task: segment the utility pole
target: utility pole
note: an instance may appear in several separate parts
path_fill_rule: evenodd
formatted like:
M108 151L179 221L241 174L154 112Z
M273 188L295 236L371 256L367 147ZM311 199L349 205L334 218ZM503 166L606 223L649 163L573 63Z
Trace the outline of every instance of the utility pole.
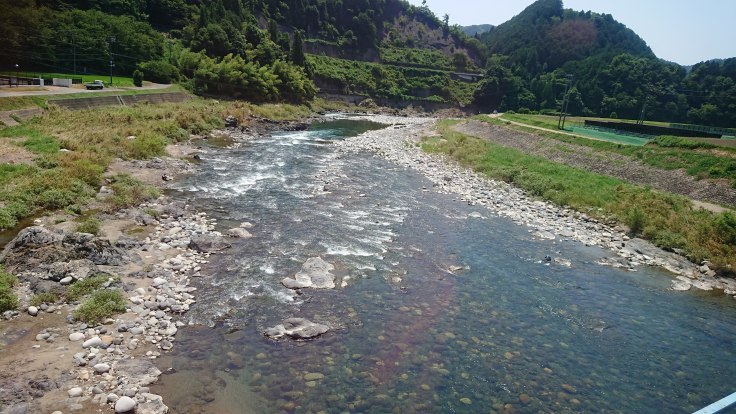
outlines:
M73 73L76 77L77 72L76 65L76 45L74 33L72 33L73 54Z
M112 51L113 45L116 41L116 37L112 36L108 44L110 46L108 47L110 62L110 86L112 86L113 82L113 69L115 65L114 62L114 55Z
M15 65L16 73L16 87L19 87L19 64L16 63Z
M563 131L566 118L569 102L569 94L573 79L572 75L568 74L566 77L567 81L564 94L563 96L563 100L561 104L560 114L558 120L558 129Z
M642 109L640 113L640 116L636 124L639 125L643 125L644 123L646 111L647 102L646 101L646 97L642 108Z

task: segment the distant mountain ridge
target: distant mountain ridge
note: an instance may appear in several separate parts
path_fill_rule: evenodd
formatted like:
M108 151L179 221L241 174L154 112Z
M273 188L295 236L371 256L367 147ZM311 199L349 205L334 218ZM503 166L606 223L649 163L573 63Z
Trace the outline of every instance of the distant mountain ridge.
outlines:
M481 24L479 25L461 26L462 31L469 36L473 36L482 34L491 31L494 27L494 25L488 24Z

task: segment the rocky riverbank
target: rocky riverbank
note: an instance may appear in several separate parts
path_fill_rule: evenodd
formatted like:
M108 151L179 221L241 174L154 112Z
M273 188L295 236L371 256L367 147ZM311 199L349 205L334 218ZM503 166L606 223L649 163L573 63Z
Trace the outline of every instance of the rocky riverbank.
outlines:
M673 273L672 290L687 290L694 288L704 290L722 290L729 295L736 296L736 280L716 276L706 263L699 265L693 264L684 257L658 248L645 240L629 237L624 229L612 223L604 223L581 213L532 198L519 189L505 183L489 179L462 166L444 156L425 152L420 148L421 138L436 135L434 128L435 119L380 116L365 118L390 125L387 129L369 132L337 143L336 158L347 152L368 151L406 167L419 171L433 183L433 191L458 195L458 200L479 207L479 215L488 213L509 218L519 225L527 226L536 237L556 242L573 240L592 246L600 246L616 254L600 262L601 264L625 268L634 272L638 266L660 266ZM327 187L330 183L330 172L326 171L320 178ZM566 260L558 258L558 263L567 264Z

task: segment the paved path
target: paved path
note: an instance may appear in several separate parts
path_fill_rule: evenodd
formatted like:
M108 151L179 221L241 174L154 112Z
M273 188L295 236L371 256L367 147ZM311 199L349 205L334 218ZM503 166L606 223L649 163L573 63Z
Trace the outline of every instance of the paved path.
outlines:
M4 87L0 89L0 97L36 96L87 93L114 92L119 92L133 90L153 90L164 89L170 87L170 84L164 84L148 83L142 87L132 87L110 88L106 88L101 91L99 90L92 90L54 86L43 86L44 90L30 91L16 91L11 88Z

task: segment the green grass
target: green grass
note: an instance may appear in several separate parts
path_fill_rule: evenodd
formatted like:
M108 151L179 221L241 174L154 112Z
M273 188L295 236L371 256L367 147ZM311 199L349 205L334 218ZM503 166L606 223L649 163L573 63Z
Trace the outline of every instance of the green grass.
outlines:
M0 268L0 312L3 312L16 309L18 305L18 299L13 290L13 286L17 283L17 278L14 276L4 271L1 265Z
M450 127L458 121L444 121L439 124L442 140L435 138L424 142L423 147L426 151L445 153L462 163L492 178L504 180L526 190L532 194L561 206L567 206L594 216L613 218L620 223L626 224L639 235L666 249L682 249L694 263L707 259L711 261L714 268L726 275L736 275L736 214L730 212L717 214L701 209L695 209L689 200L680 196L658 192L639 186L629 184L624 181L551 162L543 158L529 155L515 149L505 147L455 132Z
M118 313L124 312L126 308L125 306L126 302L125 298L121 291L116 289L102 289L91 294L90 298L80 305L73 313L73 319L89 324L94 324L99 323L108 318Z
M550 131L544 131L522 126L508 125L502 120L481 115L473 118L495 125L499 125L577 145L585 146L603 152L611 152L630 157L650 166L667 170L684 169L688 174L697 178L726 179L736 188L736 148L712 147L686 139L667 137L660 137L652 140L645 146L638 146L625 145L573 136Z
M63 297L69 302L74 302L90 294L99 289L110 280L110 277L106 275L95 275L85 279L79 280L68 287Z
M98 235L100 231L101 221L95 217L89 217L81 223L77 227L76 231L82 233L87 233L95 235Z
M53 304L60 300L60 296L53 292L43 292L37 294L33 296L30 302L30 305L35 306L39 306L44 303L49 304Z
M160 191L156 188L145 184L139 180L125 174L119 174L110 178L113 182L109 185L113 191L112 195L105 199L106 206L108 211L115 211L124 208L135 206L160 196Z

